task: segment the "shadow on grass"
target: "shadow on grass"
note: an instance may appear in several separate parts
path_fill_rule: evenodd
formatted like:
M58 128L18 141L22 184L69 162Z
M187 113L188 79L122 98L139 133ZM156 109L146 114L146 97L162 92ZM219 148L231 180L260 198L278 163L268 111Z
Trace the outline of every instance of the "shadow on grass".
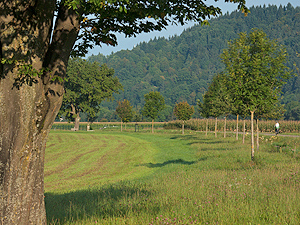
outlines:
M199 161L203 161L207 159L207 157L202 157L204 158L201 158L195 161L186 161L182 159L170 160L166 161L162 163L151 163L141 164L141 166L145 166L149 168L154 168L161 167L171 164L178 164L187 165L191 165L198 162Z
M169 139L174 139L189 140L196 140L199 138L194 135L177 135L172 137Z
M216 144L227 143L226 141L216 141L218 140L214 141L210 141L212 140L207 141L199 140L200 141L196 141L188 143L187 145L203 144L210 145Z
M67 193L45 193L45 197L46 211L48 224L54 224L58 225L69 224L72 222L80 221L94 217L96 223L98 219L108 218L123 217L129 213L138 213L145 210L145 204L148 204L147 200L153 193L143 189L134 184L130 185L120 183L120 185L112 185L106 188L81 190ZM158 213L160 209L160 206L153 204L151 208L151 212Z
M171 137L170 139L177 139L189 141L194 141L192 142L187 143L187 145L200 144L212 144L225 143L229 141L225 139L224 140L217 138L215 138L215 140L210 139L206 139L200 138L194 135L181 135L183 136L178 135L178 136Z

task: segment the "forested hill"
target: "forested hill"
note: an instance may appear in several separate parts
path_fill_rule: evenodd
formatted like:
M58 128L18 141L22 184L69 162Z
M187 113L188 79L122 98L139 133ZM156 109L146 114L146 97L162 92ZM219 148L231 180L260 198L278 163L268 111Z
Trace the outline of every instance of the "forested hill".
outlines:
M167 105L173 107L176 102L186 100L189 104L196 105L196 100L202 98L202 94L206 91L209 83L214 75L218 72L222 71L224 67L219 56L227 46L229 40L237 38L240 32L248 32L253 28L258 28L263 30L270 39L277 39L279 43L285 45L289 55L288 64L292 69L294 63L300 68L300 58L296 57L300 50L300 7L294 8L290 3L285 6L263 6L250 8L251 12L246 17L241 13L236 11L211 20L209 21L210 25L206 26L197 25L184 31L180 36L173 36L168 39L164 38L156 38L147 43L141 43L132 50L123 50L107 56L101 54L90 56L88 60L106 64L115 70L115 74L120 80L124 87L124 92L115 96L115 100L128 99L138 110L143 104L143 96L150 91L155 90L161 92L165 99ZM300 77L296 77L291 79L284 89L285 94L283 100L283 104L294 100L299 102L300 96ZM103 103L113 109L116 103Z

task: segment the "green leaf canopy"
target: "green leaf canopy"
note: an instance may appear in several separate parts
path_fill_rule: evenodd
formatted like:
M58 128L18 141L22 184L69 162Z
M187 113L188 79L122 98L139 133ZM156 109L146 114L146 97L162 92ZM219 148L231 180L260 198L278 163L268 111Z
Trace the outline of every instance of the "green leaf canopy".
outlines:
M124 101L118 101L118 105L116 109L116 111L117 115L121 118L123 122L127 123L127 122L131 121L132 117L133 117L133 113L132 108L133 108L130 103L127 99L122 100Z
M190 119L194 112L194 106L190 106L187 102L180 102L175 105L174 112L175 116L180 120L186 121Z
M145 98L145 103L142 112L143 115L152 119L153 120L157 118L160 111L164 109L165 106L165 102L163 97L159 92L155 91L151 92L150 92L144 96Z
M70 59L69 63L65 81L65 93L61 110L63 111L68 118L74 117L80 112L85 112L90 120L92 120L100 109L100 104L103 100L108 99L112 99L112 94L119 91L122 87L117 77L114 77L114 70L109 68L108 68L106 64L100 65L96 63L91 63L79 58Z
M263 31L254 28L249 34L245 33L240 33L239 38L229 42L229 47L222 53L221 57L226 66L225 70L229 80L229 86L233 102L236 108L243 112L248 110L248 113L257 111L266 114L265 110L258 110L261 109L274 109L269 105L275 105L278 101L278 97L282 86L290 76L290 72L285 64L287 55L286 50L280 45L278 45L276 41L268 39Z
M149 32L155 30L162 30L171 23L183 25L189 20L193 20L198 22L207 23L207 19L213 16L221 15L221 9L212 5L207 5L204 1L191 0L153 1L144 0L140 1L118 0L111 0L107 1L101 0L66 0L65 3L68 7L73 9L79 14L81 22L81 31L78 37L78 41L74 49L73 54L80 55L87 53L87 48L92 48L94 44L99 45L103 43L111 45L116 45L117 41L115 33L123 33L127 36L134 36L142 32ZM245 7L245 0L225 0L225 2L238 3L238 9L240 9L247 14L249 10Z

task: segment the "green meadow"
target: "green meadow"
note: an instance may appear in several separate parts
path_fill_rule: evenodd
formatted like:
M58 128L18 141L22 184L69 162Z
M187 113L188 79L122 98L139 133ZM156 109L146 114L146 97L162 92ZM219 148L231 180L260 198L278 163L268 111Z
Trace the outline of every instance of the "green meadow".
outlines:
M179 130L157 130L153 135L149 132L122 132L105 130L90 132L51 131L47 144L45 160L45 200L48 224L142 224L299 224L300 218L300 137L264 135L260 137L260 148L255 153L255 162L250 161L250 135L243 145L241 135L237 141L234 134L227 133L226 139L220 132L217 138L210 132L207 137L203 132L186 131L186 135L181 135Z

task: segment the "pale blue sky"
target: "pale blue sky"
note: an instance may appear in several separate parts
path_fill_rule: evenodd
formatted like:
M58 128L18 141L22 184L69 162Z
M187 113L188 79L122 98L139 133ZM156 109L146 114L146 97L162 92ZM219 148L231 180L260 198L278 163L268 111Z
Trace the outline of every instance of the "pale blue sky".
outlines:
M158 32L158 31L147 33L143 33L138 35L137 37L127 38L122 34L117 34L118 44L116 47L104 45L101 47L97 46L90 50L87 56L87 57L93 54L97 55L100 53L106 55L119 51L123 49L127 49L131 50L134 46L143 41L147 42L155 37L165 37L167 38L174 35L180 35L184 29L193 26L192 22L184 26L170 26L165 30ZM300 5L300 0L246 0L248 7L262 5L266 4L266 6L270 4L279 6L280 5L285 5L289 2L295 7ZM210 3L221 8L223 13L227 12L227 11L231 12L238 8L236 4L229 3L225 3L225 2L221 0L217 3L212 0L205 1Z

